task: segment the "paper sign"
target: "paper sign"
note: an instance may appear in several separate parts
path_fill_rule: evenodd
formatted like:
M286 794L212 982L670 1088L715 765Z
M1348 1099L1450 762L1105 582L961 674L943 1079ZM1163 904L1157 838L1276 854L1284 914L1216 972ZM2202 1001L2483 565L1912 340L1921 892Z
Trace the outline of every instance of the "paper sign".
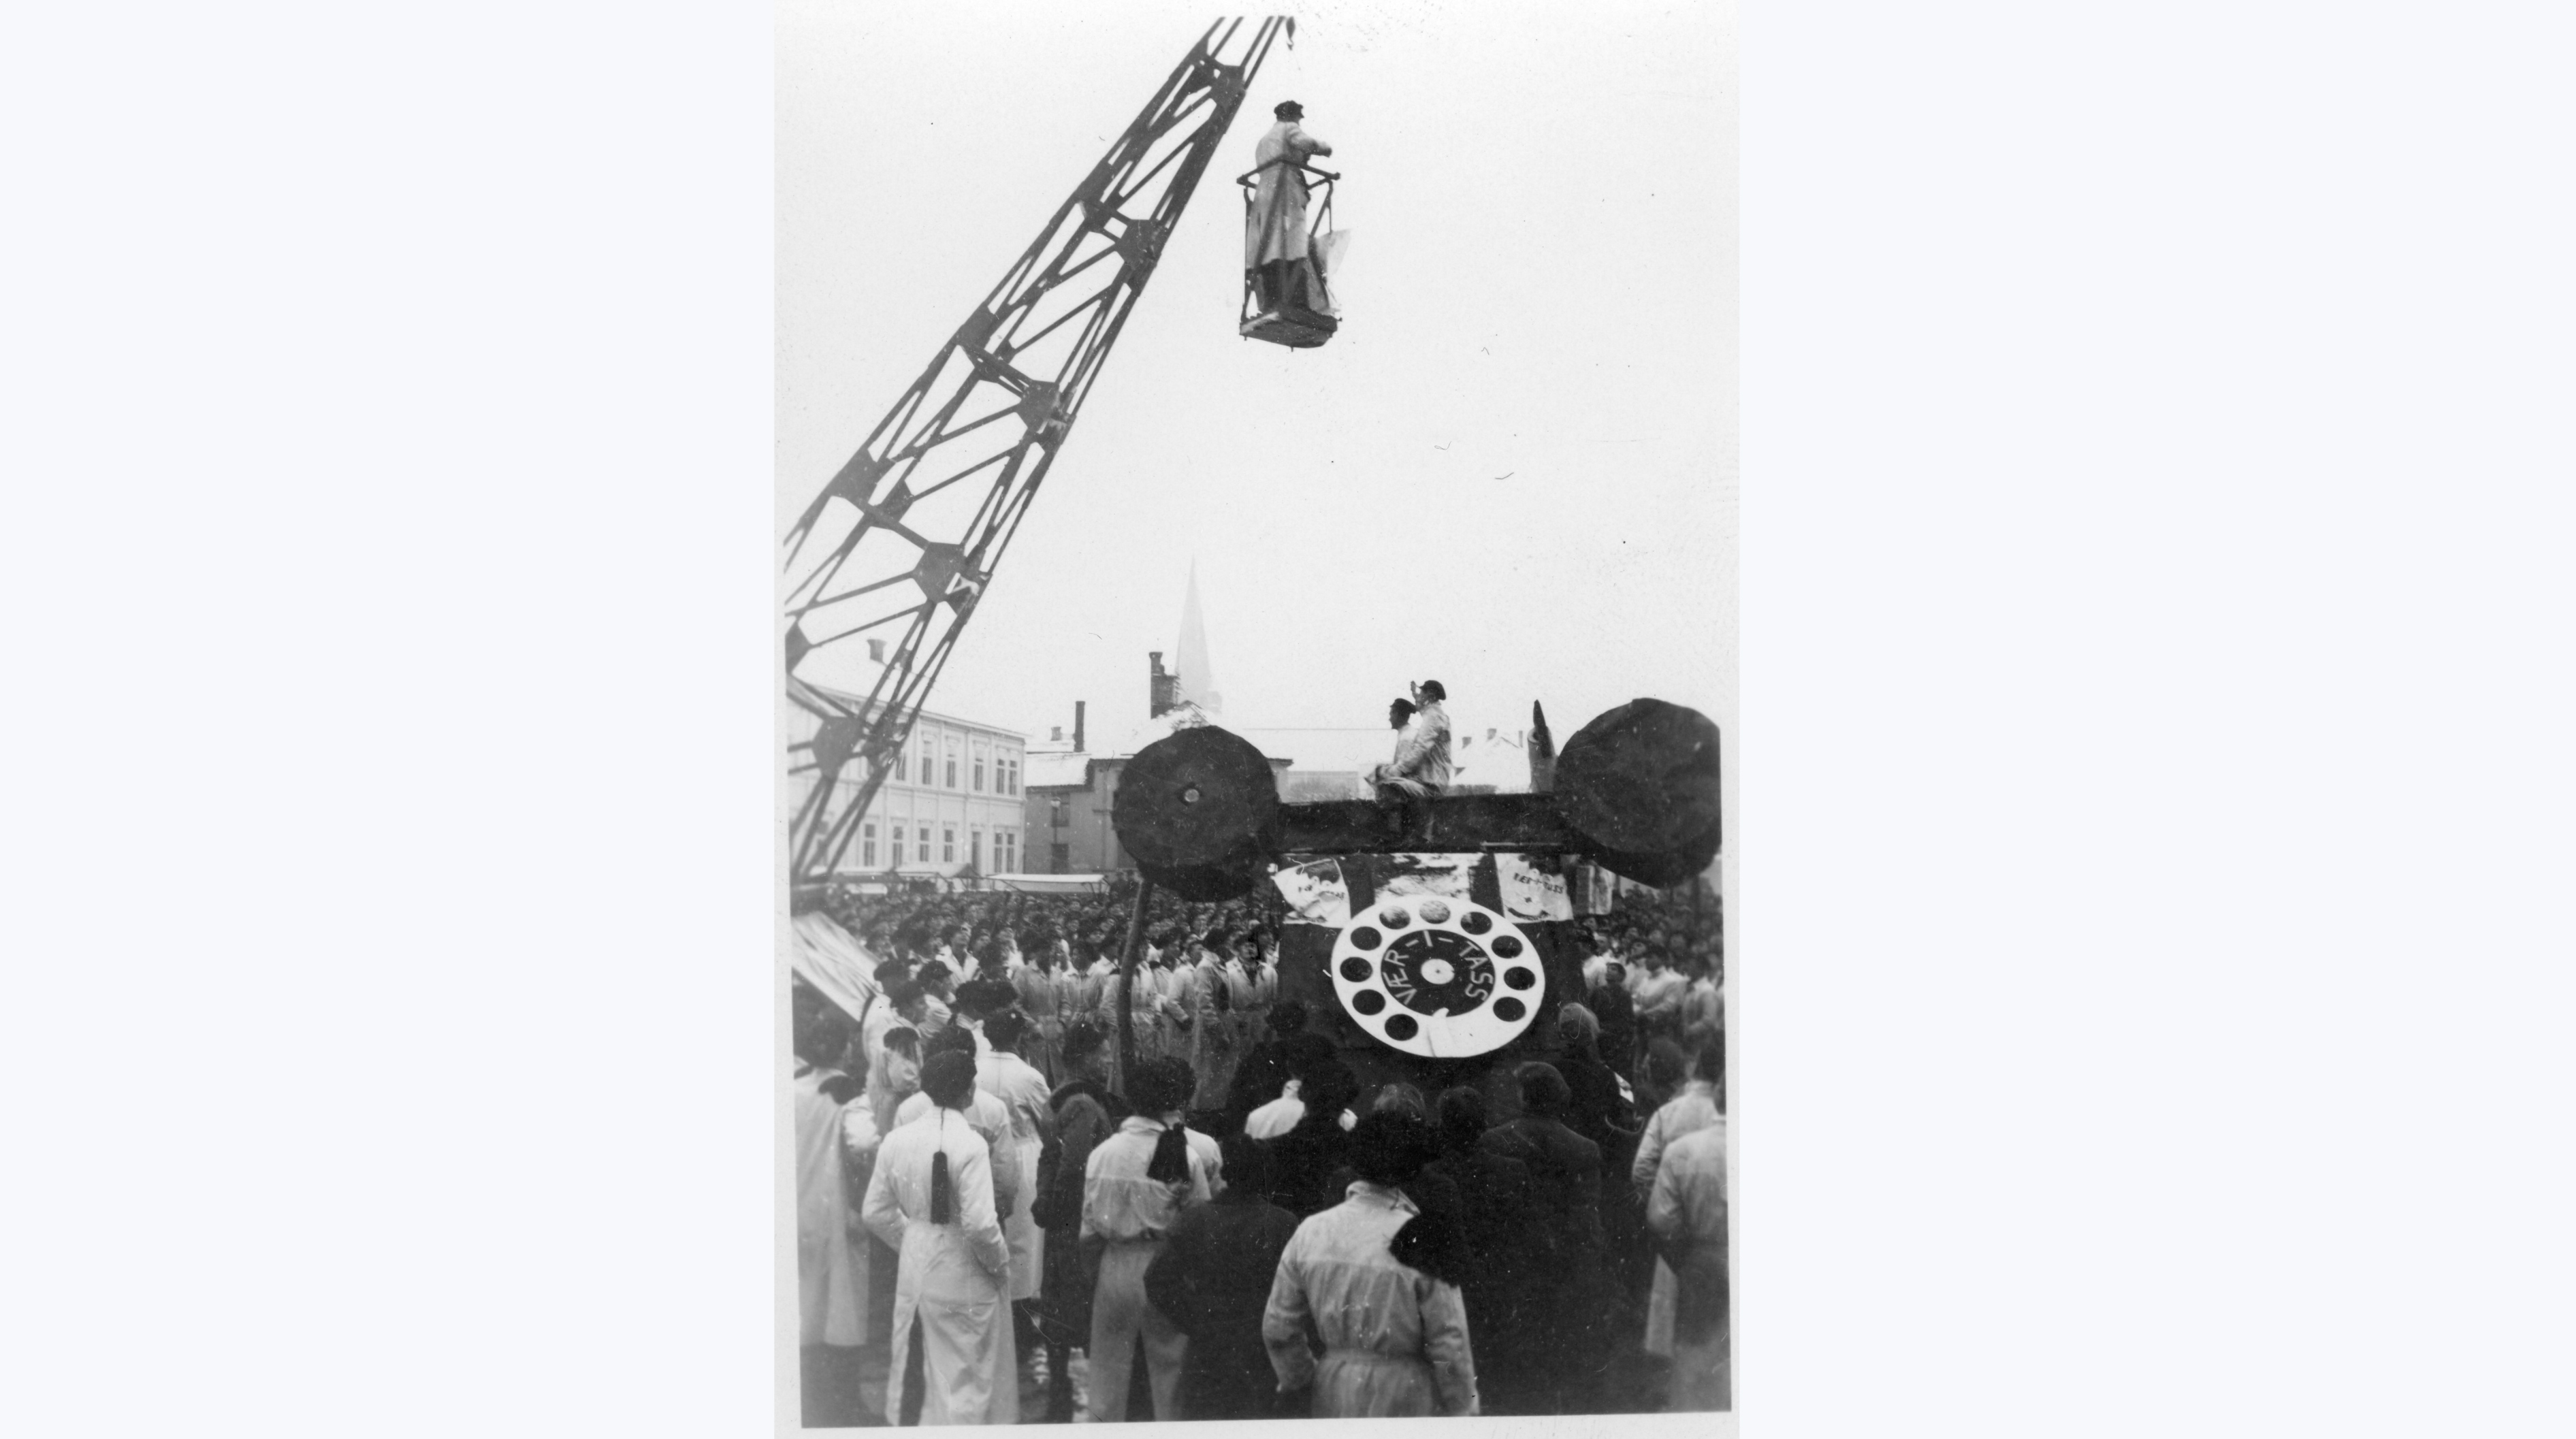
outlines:
M1495 856L1500 895L1506 915L1516 921L1564 921L1574 917L1566 880L1562 875L1547 872L1524 855L1501 852Z
M1470 900L1470 884L1479 855L1474 853L1417 853L1380 856L1374 865L1375 892L1382 896L1433 896L1458 900Z
M1326 859L1280 870L1272 878L1291 909L1286 922L1341 926L1349 919L1348 888L1337 859Z

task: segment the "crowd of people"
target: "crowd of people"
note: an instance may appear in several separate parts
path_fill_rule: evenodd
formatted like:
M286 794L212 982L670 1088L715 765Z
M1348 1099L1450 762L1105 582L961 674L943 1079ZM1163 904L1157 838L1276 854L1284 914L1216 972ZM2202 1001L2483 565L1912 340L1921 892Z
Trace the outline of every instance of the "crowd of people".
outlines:
M1203 906L1156 894L1127 1007L1133 1059L1120 1063L1117 963L1134 904L1132 891L1101 896L922 894L835 897L830 909L878 962L863 1014L852 1016L800 984L794 1019L801 1306L807 1424L1063 1421L1075 1416L1075 1351L1086 1373L1079 1404L1088 1420L1568 1413L1728 1407L1722 956L1714 895L1630 892L1614 912L1581 921L1585 997L1559 1006L1547 1061L1513 1065L1492 1088L1367 1085L1276 983L1280 906L1268 895ZM1044 1402L1022 1415L1022 1386Z

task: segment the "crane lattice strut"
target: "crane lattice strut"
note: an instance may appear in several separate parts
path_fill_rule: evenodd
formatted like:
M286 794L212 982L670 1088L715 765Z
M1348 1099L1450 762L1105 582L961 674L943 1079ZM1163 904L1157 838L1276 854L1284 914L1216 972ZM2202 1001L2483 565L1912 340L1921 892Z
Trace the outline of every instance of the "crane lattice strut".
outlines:
M1275 38L1293 21L1265 18L1237 50L1243 19L1213 24L1027 248L797 520L787 537L786 661L789 698L819 720L814 739L791 747L790 772L814 777L791 822L791 878L798 896L809 898L838 866L1080 410L1081 404ZM876 638L882 662L865 700L855 702L798 679L798 667L812 651Z

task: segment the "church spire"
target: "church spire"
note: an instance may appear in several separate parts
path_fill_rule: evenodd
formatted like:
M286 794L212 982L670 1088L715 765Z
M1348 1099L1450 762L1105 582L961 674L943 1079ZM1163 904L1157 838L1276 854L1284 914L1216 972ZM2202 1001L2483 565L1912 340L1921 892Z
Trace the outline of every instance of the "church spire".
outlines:
M1182 702L1194 703L1209 714L1222 712L1222 696L1216 690L1209 658L1194 559L1190 569L1182 614L1175 664L1177 699Z

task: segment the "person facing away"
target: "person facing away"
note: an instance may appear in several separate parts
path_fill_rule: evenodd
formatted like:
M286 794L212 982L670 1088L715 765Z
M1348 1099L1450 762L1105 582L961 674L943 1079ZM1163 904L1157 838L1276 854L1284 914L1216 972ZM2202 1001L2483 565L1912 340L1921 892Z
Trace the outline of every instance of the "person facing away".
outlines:
M1529 1061L1515 1071L1522 1111L1519 1117L1489 1130L1479 1143L1488 1152L1522 1163L1530 1173L1533 1209L1555 1242L1530 1283L1547 1297L1550 1340L1533 1355L1530 1402L1538 1412L1592 1412L1608 1343L1612 1296L1600 1202L1601 1154L1599 1147L1567 1127L1562 1118L1572 1098L1565 1081L1553 1065Z
M1015 1009L1005 1009L985 1020L984 1032L991 1049L977 1068L977 1087L986 1095L1000 1101L1010 1116L1009 1142L1016 1147L1015 1172L1021 1179L1003 1221L1013 1257L1009 1297L1016 1303L1037 1298L1043 1273L1043 1234L1032 1215L1036 1175L1045 1142L1052 1136L1054 1124L1050 1086L1039 1071L1019 1056L1030 1030L1028 1019Z
M1341 1202L1302 1221L1281 1255L1263 1319L1263 1333L1286 1413L1306 1412L1317 1418L1463 1416L1478 1413L1477 1382L1464 1302L1458 1287L1460 1242L1450 1221L1421 1214L1400 1187L1417 1174L1432 1152L1428 1126L1410 1115L1383 1110L1363 1118L1351 1133L1351 1152L1358 1175ZM1324 1346L1320 1362L1308 1345L1310 1325Z
M1618 1076L1600 1054L1600 1025L1586 1005L1567 1003L1558 1011L1559 1054L1553 1066L1570 1091L1568 1105L1560 1116L1568 1127L1597 1146L1605 1162L1625 1148L1638 1129L1631 1104L1621 1090Z
M1437 1156L1423 1169L1423 1178L1437 1177L1453 1185L1461 1198L1462 1231L1468 1254L1468 1273L1461 1286L1480 1372L1480 1399L1485 1413L1526 1413L1535 1407L1524 1400L1532 1345L1544 1340L1546 1296L1534 1282L1544 1271L1556 1240L1536 1218L1527 1167L1481 1148L1489 1111L1484 1093L1462 1084L1437 1096Z
M1077 1018L1065 1028L1063 1043L1065 1082L1053 1092L1054 1138L1042 1153L1038 1199L1033 1216L1044 1234L1041 1322L1048 1357L1050 1422L1071 1422L1070 1349L1090 1343L1096 1256L1079 1242L1088 1158L1128 1114L1126 1103L1107 1088L1106 1036L1092 1020Z
M1168 1056L1138 1062L1126 1092L1134 1110L1086 1161L1081 1231L1085 1250L1097 1254L1097 1277L1092 1306L1088 1407L1090 1422L1124 1422L1135 1350L1143 1348L1156 1421L1177 1421L1179 1390L1188 1337L1147 1300L1143 1278L1184 1210L1209 1201L1216 1191L1215 1165L1190 1140L1181 1118L1195 1080L1186 1062Z
M1261 1143L1237 1133L1220 1140L1228 1185L1213 1203L1189 1209L1177 1220L1163 1249L1148 1266L1144 1279L1148 1300L1188 1338L1180 1396L1181 1416L1190 1420L1268 1418L1277 1411L1276 1387L1262 1332L1263 1318L1281 1254L1299 1224L1297 1217L1266 1201L1266 1154Z
M935 1101L926 1084L929 1067L941 1053L961 1053L970 1065L970 1093L959 1106L965 1122L986 1142L998 1212L1007 1215L1014 1211L1020 1193L1028 1181L1020 1173L1019 1148L1014 1139L1010 1111L1001 1100L973 1084L974 1075L981 1069L976 1052L976 1036L965 1028L954 1026L923 1041L923 1088L897 1105L892 1120L897 1129L933 1111Z
M1605 967L1603 982L1588 990L1586 1005L1594 1014L1597 1022L1600 1053L1605 1060L1624 1072L1636 1052L1638 1035L1633 998L1626 986L1627 973L1623 962L1613 959Z
M1355 1072L1338 1058L1326 1058L1300 1073L1302 1115L1291 1129L1270 1141L1270 1200L1302 1218L1335 1204L1341 1196L1327 1191L1330 1177L1348 1161L1350 1137L1342 1125L1343 1111L1358 1099L1362 1088Z
M1309 189L1302 167L1309 157L1332 155L1332 147L1302 130L1303 107L1292 99L1274 106L1275 124L1256 145L1257 183L1247 220L1244 262L1261 312L1292 308L1313 312L1319 308L1307 221Z
M1332 1042L1320 1034L1298 1032L1286 1035L1280 1042L1279 1069L1287 1076L1277 1084L1276 1097L1260 1103L1248 1112L1243 1125L1244 1131L1257 1139L1275 1139L1295 1128L1308 1112L1304 1097L1304 1075L1312 1068L1336 1057ZM1288 1000L1279 1007L1285 1012L1296 1002ZM1302 1005L1294 1016L1303 1023Z
M1445 1215L1451 1220L1463 1223L1465 1212L1463 1193L1447 1176L1427 1162L1399 1186L1421 1213ZM1369 1112L1399 1114L1429 1124L1426 1101L1419 1088L1408 1083L1394 1082L1382 1085L1368 1103ZM1328 1179L1324 1191L1327 1200L1344 1193L1350 1183L1358 1177L1354 1166L1345 1164Z
M892 1332L891 1373L905 1375L917 1334L922 1370L921 1421L933 1424L1015 1423L1017 1394L1012 1329L1003 1296L1009 1258L995 1204L988 1147L960 1113L975 1095L973 1056L952 1050L937 1054L924 1066L923 1083L931 1108L884 1139L862 1209L867 1227L900 1254ZM904 1385L889 1384L888 1422L903 1423Z
M835 1064L846 1047L846 1026L835 1011L799 1009L793 1040L797 1061L793 1082L797 1164L797 1238L803 1410L808 1423L819 1425L849 1423L858 1391L857 1349L869 1339L864 1305L868 1258L864 1239L850 1233L848 1158L843 1142L844 1116L852 1106L844 1089L848 1077Z
M1729 1276L1727 1246L1726 1129L1722 1123L1694 1131L1668 1146L1661 1157L1645 1219L1662 1261L1674 1274L1677 1294L1673 1324L1673 1388L1670 1408L1677 1410L1723 1410L1731 1407Z
M1285 1041L1303 1032L1307 1018L1304 1004L1292 999L1275 1001L1264 1016L1267 1033L1245 1053L1237 1067L1225 1104L1227 1131L1241 1130L1250 1114L1280 1097L1291 1077Z
M1648 1122L1630 1172L1631 1183L1647 1208L1650 1235L1652 1231L1652 1197L1665 1155L1684 1137L1713 1128L1723 1134L1725 1123L1718 1086L1723 1069L1723 1045L1714 1044L1700 1049L1692 1061L1691 1077L1681 1093L1660 1107ZM1662 1255L1660 1242L1648 1303L1644 1348L1649 1355L1674 1356L1679 1293L1678 1273Z

